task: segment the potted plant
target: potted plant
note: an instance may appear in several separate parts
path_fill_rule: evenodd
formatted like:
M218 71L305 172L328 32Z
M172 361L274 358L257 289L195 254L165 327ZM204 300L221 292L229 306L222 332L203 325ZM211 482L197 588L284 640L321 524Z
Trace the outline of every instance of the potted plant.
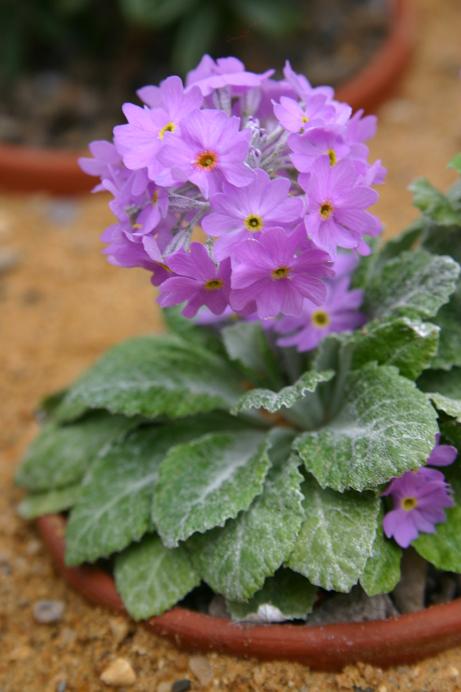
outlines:
M206 0L184 0L167 3L142 0L92 3L87 0L33 0L28 6L12 12L7 1L0 10L0 48L2 105L0 112L0 186L5 189L24 191L43 190L58 194L89 192L89 183L76 164L78 153L84 149L88 140L109 137L112 124L119 116L119 103L129 99L136 88L148 81L156 82L171 73L185 74L206 50L218 55L233 52L257 72L270 60L289 54L300 71L314 73L317 83L341 83L341 96L355 107L374 108L392 89L409 58L413 24L409 0L383 0L363 3L333 1L327 14L322 0L277 2L268 0L211 3Z
M147 107L124 104L127 123L114 128L114 142L93 142L93 159L81 162L112 195L111 208L118 220L103 232L108 260L115 265L148 269L169 329L166 334L134 338L112 348L70 388L43 403L44 426L19 468L16 481L29 491L19 510L27 518L39 517L42 534L65 577L91 599L119 609L188 645L250 655L299 659L318 667L335 667L356 659L382 664L412 660L460 641L460 601L388 620L315 626L339 593L366 600L393 592L401 580L401 554L413 549L439 572L461 572L459 518L461 485L457 452L461 439L461 362L459 344L461 186L458 182L446 196L421 179L412 187L422 218L395 240L379 245L380 222L369 210L379 197L374 187L385 179L380 161L370 162L365 141L373 135L376 121L336 100L331 89L316 88L286 63L282 82L246 70L234 57L213 62L207 55L193 72L187 89L176 76L140 91ZM229 617L215 616L217 600ZM451 165L461 172L460 156ZM104 560L102 569L87 566Z

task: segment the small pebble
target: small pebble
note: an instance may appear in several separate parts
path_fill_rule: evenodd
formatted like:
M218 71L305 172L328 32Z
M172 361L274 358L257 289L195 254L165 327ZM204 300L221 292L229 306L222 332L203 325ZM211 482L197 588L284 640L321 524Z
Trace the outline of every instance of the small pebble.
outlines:
M32 540L28 542L25 548L25 551L27 555L34 555L38 554L41 549L42 545L41 544L38 540L32 539Z
M66 692L67 688L67 681L64 679L62 679L58 681L55 687L55 692Z
M44 624L48 624L58 622L62 617L64 612L65 606L62 601L46 600L40 600L35 603L33 607L33 616L37 623Z
M182 680L177 680L172 684L171 688L171 692L186 692L191 689L191 684L190 680L186 679L180 679Z
M229 616L226 606L225 600L222 596L216 595L211 599L208 609L209 614L214 617L223 618L228 618Z
M33 653L32 649L27 646L21 646L16 648L11 651L8 657L10 661L21 661L25 660L30 657Z
M213 672L211 667L206 657L202 656L192 656L189 660L189 668L195 676L201 685L205 686L209 684L213 677Z
M129 632L130 627L128 622L126 619L118 618L109 618L109 626L113 636L114 640L117 645L121 643L127 636Z
M19 254L12 250L4 249L0 251L0 274L5 273L14 269L19 264L20 258Z
M57 642L60 646L67 647L72 646L76 642L77 636L77 632L70 628L64 626L60 632Z
M156 692L171 692L171 683L167 682L164 681L164 682L159 683L156 689Z
M134 684L136 680L136 675L129 661L123 658L117 658L103 671L100 677L101 681L105 684L112 687L119 687L130 686Z
M8 558L5 554L1 553L0 556L0 575L9 576L12 572L12 568L10 562Z

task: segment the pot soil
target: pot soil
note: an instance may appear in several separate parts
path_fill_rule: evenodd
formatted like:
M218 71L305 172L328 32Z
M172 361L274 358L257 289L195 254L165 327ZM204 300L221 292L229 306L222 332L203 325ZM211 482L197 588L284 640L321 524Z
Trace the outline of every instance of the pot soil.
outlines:
M388 0L390 7L389 29L386 37L364 67L354 76L344 82L337 90L337 99L348 102L354 109L363 108L368 111L372 111L388 97L399 81L410 58L413 40L413 14L411 0ZM90 191L93 186L93 180L80 171L76 160L81 153L77 150L51 149L34 143L33 147L11 143L0 145L0 189L21 192L45 191L53 194L62 195L78 194ZM99 132L86 132L82 134L83 141L102 137ZM334 75L320 81L335 82ZM66 146L73 141L66 136L63 141ZM119 111L120 95L117 93L117 114ZM114 120L105 118L105 126ZM54 141L59 142L59 138L54 137Z
M461 643L461 597L449 603L433 606L421 611L385 620L345 623L317 626L285 624L279 625L256 625L237 624L225 619L177 607L160 616L145 621L144 625L155 634L166 637L178 645L191 650L207 651L212 650L237 656L298 661L315 670L336 671L353 662L363 662L383 667L411 663L457 645ZM121 612L126 612L110 575L105 571L92 567L69 568L64 563L65 543L64 539L65 519L60 515L48 515L37 520L38 529L55 565L66 581L89 601L97 605Z

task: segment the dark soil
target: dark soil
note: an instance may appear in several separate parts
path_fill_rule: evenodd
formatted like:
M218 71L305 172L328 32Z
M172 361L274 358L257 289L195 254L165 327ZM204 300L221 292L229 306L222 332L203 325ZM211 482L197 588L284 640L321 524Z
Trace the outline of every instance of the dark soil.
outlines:
M68 64L59 58L41 68L40 56L37 56L38 71L25 74L11 86L2 89L0 101L0 141L12 144L24 144L36 147L82 149L93 139L110 138L113 125L124 120L119 108L124 101L135 100L135 90L144 84L157 82L171 72L160 52L151 49L158 40L156 34L148 36L142 32L127 38L122 52L108 62L107 55L89 64L76 53ZM216 56L234 54L242 58L250 70L262 71L273 65L281 68L287 56L296 69L308 75L311 82L337 85L347 80L361 69L380 46L388 31L388 0L305 0L305 9L296 35L274 41L258 36L250 27L224 36L212 52ZM168 42L168 35L162 35L163 44Z

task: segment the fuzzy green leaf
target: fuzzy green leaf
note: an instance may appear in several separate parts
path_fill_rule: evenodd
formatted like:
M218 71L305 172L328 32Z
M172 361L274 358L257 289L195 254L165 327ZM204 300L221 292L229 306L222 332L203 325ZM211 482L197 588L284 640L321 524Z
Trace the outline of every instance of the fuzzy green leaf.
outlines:
M353 585L357 583L373 550L378 524L380 505L379 498L370 493L362 493L348 492L340 494L330 490L323 490L311 479L303 486L305 518L294 549L287 562L287 566L305 576L313 584L328 590L335 590L341 592L349 592Z
M461 368L455 367L449 371L437 370L429 370L423 374L418 383L421 389L426 392L428 397L433 403L437 410L441 411L451 418L455 418L457 422L461 422Z
M29 447L16 476L16 483L33 491L46 491L71 485L81 480L92 463L99 456L116 440L124 437L129 430L139 425L142 419L117 416L98 411L87 416L77 423L61 426L51 423L47 424Z
M450 257L432 255L424 250L418 249L410 252L406 252L384 264L371 280L366 291L364 307L370 317L380 319L392 316L407 316L411 318L432 318L448 300L455 289L460 270L458 264Z
M289 461L285 460L272 468L268 474L262 494L257 497L247 511L241 513L234 519L227 522L223 528L213 530L205 534L192 537L188 544L195 567L205 581L217 592L234 601L246 601L262 587L266 578L274 574L288 556L294 546L303 517L301 485L302 477L298 470L299 460L293 458Z
M425 249L434 254L450 256L461 265L461 229L460 225L445 227L440 226L429 221L426 223L423 241L423 245Z
M434 320L434 321L440 328L439 348L432 362L432 368L450 369L454 366L461 366L461 284L451 297L449 302L441 308Z
M423 533L411 544L419 554L438 569L446 571L461 572L461 466L458 459L452 467L443 470L454 491L455 506L446 510L446 521L437 525L434 534Z
M461 223L461 216L460 212L453 208L448 198L434 187L426 178L421 178L410 184L410 189L413 193L413 204L426 216L438 224L443 225L451 225L455 223Z
M323 372L311 371L306 372L292 385L286 386L277 392L267 389L258 388L249 391L244 394L233 408L231 412L236 413L253 409L264 409L272 414L283 408L290 408L297 402L303 399L307 393L314 392L319 383L325 382L331 380L334 374L333 370L328 370Z
M268 621L273 622L294 619L305 619L307 614L311 612L316 598L317 590L305 577L290 570L282 568L274 576L267 579L262 588L246 603L227 601L227 608L233 620L255 622L261 622Z
M349 374L345 386L345 400L341 409L334 419L320 430L305 433L298 437L294 445L309 472L313 474L321 486L341 491L351 487L356 490L373 489L408 470L417 468L424 464L433 446L434 437L438 429L436 414L425 395L417 389L414 383L399 375L396 368L371 363Z
M78 502L71 513L66 532L66 563L73 565L107 556L126 547L133 541L138 541L152 526L150 514L154 486L157 478L159 465L169 448L185 439L190 439L196 435L193 425L185 423L161 427L154 426L140 428L124 440L112 446L91 468L81 487L81 494Z
M164 547L160 539L154 535L148 535L140 543L131 546L116 557L114 572L117 589L130 615L136 620L146 619L164 612L173 606L199 584L200 580L191 563L186 550L182 547L174 549L168 549Z
M170 450L160 467L159 478L155 489L152 514L154 523L166 547L174 547L197 531L202 533L217 526L223 526L226 521L249 507L254 498L261 493L270 462L268 454L269 437L257 431L236 433L211 433L189 443L179 445Z
M257 384L268 384L279 389L283 383L278 362L274 352L269 343L267 335L259 323L242 321L223 328L222 333L223 342L229 358L237 363L249 379Z
M18 514L25 519L33 519L40 516L64 511L75 505L79 498L82 485L78 484L52 490L47 492L28 494L20 503L18 507Z
M226 410L235 403L241 393L236 373L230 365L217 355L175 335L163 335L132 339L112 348L68 390L55 415L62 421L75 419L88 409L102 408L129 416L140 414L150 418L162 415L175 418L218 409Z
M401 549L392 541L387 539L383 534L382 525L382 514L381 512L378 521L378 529L376 535L372 553L367 561L364 572L360 579L360 584L368 596L372 596L393 591L400 579L400 564L402 553Z
M416 379L424 369L429 367L437 351L439 335L439 329L432 324L402 317L383 321L375 321L368 324L360 331L351 335L350 342L352 346L352 368L359 368L368 362L373 361L383 365L394 365L402 375L411 379Z
M455 169L461 176L461 153L458 153L449 163L449 167Z

